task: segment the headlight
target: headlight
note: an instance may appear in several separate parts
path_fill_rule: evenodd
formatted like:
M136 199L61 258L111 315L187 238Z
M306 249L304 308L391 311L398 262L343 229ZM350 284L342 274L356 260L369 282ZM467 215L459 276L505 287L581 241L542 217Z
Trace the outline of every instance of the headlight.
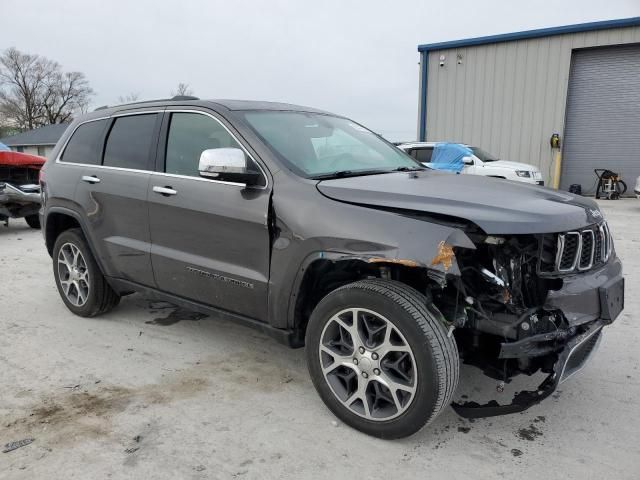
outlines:
M515 170L516 175L520 177L527 177L527 178L531 177L531 173L528 171L521 170L517 170L516 172Z

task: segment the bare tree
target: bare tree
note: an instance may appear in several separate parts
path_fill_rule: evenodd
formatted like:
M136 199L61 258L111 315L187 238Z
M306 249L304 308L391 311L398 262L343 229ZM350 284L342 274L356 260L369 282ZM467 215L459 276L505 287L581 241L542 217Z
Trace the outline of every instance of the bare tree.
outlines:
M82 73L78 72L72 72L62 73L58 72L52 76L52 80L49 84L44 100L44 106L47 122L50 124L63 123L71 120L72 115L76 112L85 114L92 91L86 79Z
M90 98L93 93L84 75L79 72L63 73L59 64L44 57L21 52L15 48L9 48L0 57L0 113L8 125L20 129L31 129L44 125L69 121L76 112L86 110Z
M177 87L176 90L171 92L171 96L191 96L193 95L193 91L188 84L180 82Z
M122 104L127 103L131 103L135 102L139 100L140 94L136 92L132 92L124 96L119 96L118 98L118 102Z

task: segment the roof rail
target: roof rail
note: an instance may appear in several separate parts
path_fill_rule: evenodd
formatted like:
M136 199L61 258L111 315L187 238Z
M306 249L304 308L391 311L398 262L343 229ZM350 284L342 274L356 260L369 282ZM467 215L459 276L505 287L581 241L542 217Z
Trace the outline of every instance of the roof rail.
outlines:
M148 103L167 101L175 101L196 100L200 100L199 98L194 96L189 96L177 95L171 98L156 99L140 101L133 102L120 104L115 106L119 107L121 106L136 105ZM108 104L103 106L97 107L94 111L104 110L111 107Z
M197 97L188 95L176 95L172 97L171 100L175 101L194 100L201 100Z

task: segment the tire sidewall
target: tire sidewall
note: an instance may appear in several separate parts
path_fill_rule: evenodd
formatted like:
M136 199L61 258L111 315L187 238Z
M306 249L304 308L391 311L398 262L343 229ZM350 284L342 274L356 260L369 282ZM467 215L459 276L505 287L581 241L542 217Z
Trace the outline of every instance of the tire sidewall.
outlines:
M53 252L53 266L55 282L60 296L67 307L70 310L75 314L81 316L93 316L98 309L98 293L102 287L100 283L102 280L102 274L82 234L79 231L75 230L68 230L59 235L54 245ZM89 272L89 293L88 298L84 305L80 306L73 305L67 298L62 288L59 276L58 267L58 257L61 247L68 243L75 245L80 251L85 261L86 266Z
M312 314L307 330L306 339L306 353L308 366L313 383L324 402L338 418L357 429L369 434L383 438L395 438L407 436L419 430L432 416L437 406L440 384L431 346L424 332L409 312L396 302L386 296L362 289L352 288L332 292L320 302ZM417 376L417 389L410 406L399 416L387 421L372 421L352 413L339 401L326 381L322 372L318 349L324 327L335 314L347 308L361 308L373 311L384 317L393 324L402 334L411 347L416 364Z

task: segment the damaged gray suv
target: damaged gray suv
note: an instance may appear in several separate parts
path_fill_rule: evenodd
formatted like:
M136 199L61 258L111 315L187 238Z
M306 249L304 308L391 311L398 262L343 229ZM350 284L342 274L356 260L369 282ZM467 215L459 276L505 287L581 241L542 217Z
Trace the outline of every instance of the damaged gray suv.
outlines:
M100 109L73 122L43 169L41 223L61 299L74 314L91 317L114 309L122 296L136 292L208 314L214 313L256 328L293 347L305 347L309 372L319 395L332 412L351 427L381 438L399 438L416 432L451 404L460 416L477 417L519 412L549 396L560 383L579 370L597 347L604 327L614 321L623 308L624 281L609 229L597 205L589 199L536 186L429 170L366 128L349 119L310 108L274 103L235 101L205 101L186 97ZM517 375L547 374L543 383L517 394L509 404L451 403L458 382L460 361L478 367L489 377L505 383Z

